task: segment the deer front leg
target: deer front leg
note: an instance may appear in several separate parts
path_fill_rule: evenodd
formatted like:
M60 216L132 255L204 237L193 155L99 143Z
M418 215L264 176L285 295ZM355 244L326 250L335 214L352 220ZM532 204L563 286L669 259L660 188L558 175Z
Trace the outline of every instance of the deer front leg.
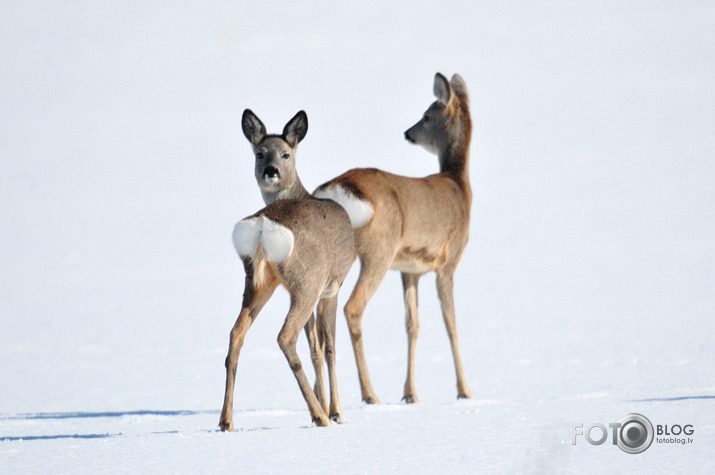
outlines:
M416 274L401 273L404 294L405 312L405 317L408 340L408 355L407 374L404 389L403 400L407 403L416 403L418 400L415 389L414 379L415 365L415 354L417 337L419 332L418 307L417 285L420 276Z
M313 421L319 426L330 426L330 421L317 398L306 377L296 350L296 344L300 329L304 327L310 316L310 312L317 302L318 295L313 299L291 294L291 307L278 337L278 343L286 358L300 388L302 394L307 404Z
M357 283L344 309L345 314L349 329L357 366L363 401L369 404L380 403L372 387L363 348L361 323L366 305L380 284L392 261L393 255L381 255L374 253L360 256L361 270Z
M458 340L454 307L453 294L453 272L439 271L437 275L436 283L444 320L450 341L452 350L456 374L458 398L472 398L473 396L467 385L462 364Z
M323 333L320 325L316 325L316 320L311 312L310 317L304 328L309 347L316 378L314 386L314 391L318 400L326 413L328 412L328 402L325 390L323 371L325 356L324 342ZM321 311L319 303L317 312Z
M226 373L226 383L224 401L219 423L220 431L234 431L232 419L235 378L238 359L245 337L251 325L262 308L273 293L277 285L277 280L269 278L260 288L254 288L251 276L247 275L242 308L240 313L231 331L228 354L225 361Z
M337 308L337 294L332 297L322 299L319 304L318 323L323 329L323 333L325 337L325 357L328 367L330 390L330 406L328 414L330 419L335 422L341 424L346 422L343 418L339 401L335 355L336 318Z

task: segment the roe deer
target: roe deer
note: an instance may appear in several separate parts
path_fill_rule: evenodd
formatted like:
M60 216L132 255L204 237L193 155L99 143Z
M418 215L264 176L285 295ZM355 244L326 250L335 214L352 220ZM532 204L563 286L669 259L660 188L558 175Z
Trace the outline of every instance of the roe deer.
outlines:
M335 370L335 325L337 305L337 293L355 257L353 235L349 217L343 208L331 201L313 198L304 188L295 171L295 154L297 145L306 135L308 125L306 113L300 110L286 125L281 135L267 135L264 124L247 108L242 117L242 130L252 145L256 159L255 174L264 198L268 205L257 213L238 222L233 233L234 245L243 263L246 274L242 308L230 335L230 343L226 363L226 384L224 402L219 424L222 431L234 429L232 418L233 396L238 357L247 331L278 285L282 284L290 293L290 308L278 337L278 342L296 378L313 420L319 426L329 426L331 421L342 422ZM316 369L316 390L310 387L295 348L300 329L305 327L309 338L312 359ZM323 350L318 346L323 343L328 367L330 390L330 408L326 403L322 380ZM318 329L322 342L316 342L312 312L318 303Z
M467 90L464 80L456 73L449 82L442 74L436 73L433 90L437 100L430 105L419 122L405 132L406 139L439 156L440 173L421 178L409 178L374 169L353 169L318 187L314 196L334 199L344 207L350 216L354 230L356 252L361 265L358 281L344 309L355 354L363 400L367 403L379 402L372 388L363 350L361 322L366 306L389 268L401 271L404 294L408 340L408 366L403 399L408 403L417 402L414 379L415 346L419 328L417 309L417 286L420 276L429 271L436 272L437 291L452 350L456 373L458 398L472 398L465 379L459 349L453 299L453 275L467 242L472 195L469 180L468 167L471 126Z

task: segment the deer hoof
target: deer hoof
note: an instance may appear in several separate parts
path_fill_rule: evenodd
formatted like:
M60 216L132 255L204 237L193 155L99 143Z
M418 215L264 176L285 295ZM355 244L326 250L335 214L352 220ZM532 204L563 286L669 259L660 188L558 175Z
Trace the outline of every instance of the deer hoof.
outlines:
M366 396L368 397L364 397L363 400L366 404L379 404L380 401L379 400L376 396Z
M335 413L330 415L330 420L338 424L344 424L348 422L342 417L342 415L340 413Z
M313 418L313 421L317 426L322 427L326 427L331 425L329 419L324 416L320 416L316 418Z
M405 403L409 404L413 404L418 402L418 400L417 396L413 394L408 394L410 395L405 395L402 399Z
M222 432L227 432L225 431L233 432L234 428L232 422L228 421L223 421L223 420L219 422L219 427Z

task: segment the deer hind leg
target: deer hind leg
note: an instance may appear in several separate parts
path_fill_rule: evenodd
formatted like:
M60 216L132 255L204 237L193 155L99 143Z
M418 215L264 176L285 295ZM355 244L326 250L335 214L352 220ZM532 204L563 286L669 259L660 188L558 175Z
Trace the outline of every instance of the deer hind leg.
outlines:
M458 398L472 398L473 396L467 385L461 359L458 341L453 296L453 271L439 271L437 275L436 283L444 320L450 341L452 350L456 374Z
M417 403L418 399L416 394L414 380L416 343L419 330L417 285L420 275L415 274L401 273L404 293L406 327L408 339L408 355L407 374L405 383L403 400L407 403Z
M313 421L319 426L330 426L330 421L322 407L309 383L296 350L296 344L301 328L304 328L311 315L312 310L318 302L319 290L314 295L306 296L301 293L291 293L291 306L283 326L278 336L278 343L286 358L297 381L303 396L307 404Z
M316 379L313 389L319 402L326 413L329 409L325 388L323 373L323 369L325 358L325 353L323 332L319 325L316 325L316 320L311 312L310 317L304 328L308 342ZM317 309L320 313L320 302Z
M278 280L275 275L269 273L259 286L254 286L252 269L247 273L242 308L240 313L231 331L229 348L225 363L226 371L226 383L224 401L219 423L221 431L234 431L232 419L235 378L238 359L245 337L251 325L260 311L272 295L278 284Z
M361 268L359 277L355 287L344 309L345 314L349 328L356 362L363 401L369 404L380 403L372 388L363 349L361 324L365 308L368 302L381 282L393 259L393 255L384 253L382 254L368 254L360 256Z
M322 299L319 304L319 311L318 318L319 326L322 326L325 339L325 357L328 367L330 390L330 405L328 414L331 420L339 424L345 422L342 416L339 400L336 368L335 361L335 347L336 325L337 301L337 295Z

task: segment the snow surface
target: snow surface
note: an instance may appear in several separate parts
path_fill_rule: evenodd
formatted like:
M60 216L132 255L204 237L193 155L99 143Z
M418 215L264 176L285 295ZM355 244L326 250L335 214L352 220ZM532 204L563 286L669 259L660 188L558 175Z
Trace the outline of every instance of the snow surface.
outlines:
M648 472L714 473L715 433L715 162L715 6L708 2L365 2L2 2L0 18L0 473L243 473ZM474 400L457 402L452 360L431 276L422 279L416 382L419 405L400 403L407 360L399 274L390 271L367 309L363 326L366 355L380 406L362 405L346 323L339 317L337 351L341 403L348 425L314 428L295 381L275 341L288 306L286 292L277 292L249 332L238 366L233 434L217 432L229 331L239 310L244 276L230 241L233 224L264 206L254 179L250 146L240 132L241 112L250 106L275 133L300 109L307 110L311 126L296 158L303 183L309 190L350 168L372 166L414 177L436 172L437 160L402 137L431 101L434 72L462 74L469 88L474 125L471 172L474 200L469 244L456 275L455 292L462 355ZM653 444L645 453L632 456L611 445L571 444L571 424L613 423L629 412L640 412L656 424L693 424L692 445ZM342 306L357 277L355 265L340 295ZM309 369L305 341L300 339L301 358Z

